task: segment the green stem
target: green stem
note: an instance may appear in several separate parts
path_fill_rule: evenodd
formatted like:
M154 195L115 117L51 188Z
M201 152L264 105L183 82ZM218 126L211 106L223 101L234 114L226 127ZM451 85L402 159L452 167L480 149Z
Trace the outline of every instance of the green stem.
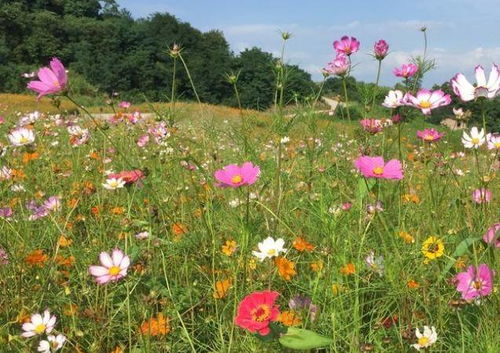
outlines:
M347 113L348 119L348 121L352 121L351 120L349 108L348 102L349 104L347 89L346 80L346 76L342 77L343 91L344 89L345 102L344 102Z
M382 60L378 60L378 67L376 81L373 93L371 111L373 111L374 106L377 92L378 90L379 81L381 72L381 66Z
M179 52L179 57L181 61L182 62L186 72L192 88L195 95L198 103L201 104L201 102L199 96L197 92L193 81L189 70L185 61L182 55Z

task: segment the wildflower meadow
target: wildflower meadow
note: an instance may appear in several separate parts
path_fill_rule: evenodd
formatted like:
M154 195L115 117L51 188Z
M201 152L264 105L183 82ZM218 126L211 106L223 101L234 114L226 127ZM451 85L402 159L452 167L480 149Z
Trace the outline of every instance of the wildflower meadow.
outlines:
M467 111L469 104L483 105L498 101L500 94L500 67L476 67L449 78L450 92L421 85L432 63L425 53L390 69L382 65L392 49L389 39L370 43L343 33L323 45L331 47L332 60L324 65L323 79L306 99L287 99L292 67L285 65L291 33L282 32L281 56L275 60L271 106L262 112L245 108L241 103L240 72L229 72L224 76L236 102L233 108L209 106L199 98L183 45L170 43L167 64L172 65L174 74L168 103L136 103L112 94L98 104L87 104L71 87L78 78L73 69L55 54L24 80L26 92L16 98L24 103L16 105L0 93L1 139L0 183L2 195L0 206L0 352L95 352L99 353L178 352L427 352L496 353L500 352L498 279L500 238L499 195L500 137L487 110L472 111L474 123L459 131L431 122L433 114L446 107ZM360 104L349 98L348 84L358 68L355 63L362 51L371 54L375 81ZM322 102L324 84L333 77L341 84L340 104L334 112ZM184 101L175 87L176 74L185 76L196 99ZM386 90L378 84L382 75L395 75L401 82ZM421 28L422 38L427 42L427 28Z

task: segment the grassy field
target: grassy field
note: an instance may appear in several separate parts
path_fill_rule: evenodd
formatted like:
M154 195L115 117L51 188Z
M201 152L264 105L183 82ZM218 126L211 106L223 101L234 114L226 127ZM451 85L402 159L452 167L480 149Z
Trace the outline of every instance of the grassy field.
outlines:
M357 121L351 123L311 113L311 109L298 107L294 119L263 113L223 107L185 103L132 107L143 112L157 110L162 117L135 125L124 120L96 125L86 115L70 116L63 111L74 111L70 102L62 101L63 121L52 115L60 112L45 98L37 103L34 96L0 95L0 113L6 120L0 127L4 145L10 144L7 136L24 114L37 109L44 114L37 120L27 122L36 140L27 146L9 146L2 158L2 182L0 257L0 352L35 352L41 336L22 338L22 326L34 314L48 310L58 318L53 331L68 338L61 352L288 352L277 340L266 342L234 324L242 298L256 291L270 290L278 292L279 326L306 328L331 339L328 346L310 352L414 352L415 329L434 325L438 340L429 348L430 352L497 353L500 342L497 329L499 302L496 278L492 292L476 301L463 301L453 280L456 274L483 263L498 270L498 251L481 237L499 219L497 170L498 154L487 149L465 150L460 142L460 132L446 131L442 140L432 144L417 139L415 130L430 126L421 116L413 121L390 126L375 135L364 132ZM353 165L361 154L401 160L405 177L401 180L365 179ZM99 286L88 267L100 264L99 253L119 249L131 259L125 277ZM227 165L249 162L260 167L260 173L252 185L221 189L213 173ZM144 171L144 178L111 191L104 186L109 174L134 169ZM253 253L266 237L283 238L285 251L261 262ZM491 202L475 203L471 194L482 186L495 194ZM88 129L88 142L80 135L70 134L67 127L74 125ZM298 309L291 299L299 295L308 298L312 304ZM169 120L174 126L168 126L164 134L159 120ZM147 135L150 141L142 147L136 143ZM100 107L89 107L91 112L100 113Z

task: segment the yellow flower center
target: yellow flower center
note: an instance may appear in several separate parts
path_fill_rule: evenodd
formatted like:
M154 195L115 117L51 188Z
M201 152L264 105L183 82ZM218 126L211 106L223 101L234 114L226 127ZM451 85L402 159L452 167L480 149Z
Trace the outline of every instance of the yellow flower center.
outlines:
M433 105L428 101L423 101L419 103L419 106L424 109L430 108Z
M384 172L384 168L379 166L380 167L376 167L373 169L373 173L376 175L382 175Z
M429 134L428 134L424 136L424 140L428 141L432 141L434 140L434 136Z
M261 322L268 320L270 316L271 312L270 307L264 304L260 305L251 311L251 316L254 321Z
M113 267L110 267L108 271L109 275L115 276L119 274L121 270L120 267L116 266L111 266Z
M500 149L500 142L495 142L494 145L495 148Z
M483 282L480 280L475 280L477 281L473 281L472 286L474 289L479 290L483 287Z
M41 334L45 331L46 327L46 325L44 324L40 324L36 326L34 330L37 334Z
M231 178L231 182L234 184L238 184L242 182L243 179L242 179L241 175L236 175Z
M24 144L29 142L29 139L27 137L23 136L21 136L21 138L19 140L20 143Z
M476 137L471 139L472 144L476 145L480 143L480 139Z
M275 249L271 249L267 251L267 255L272 256L276 254L276 250Z
M424 336L418 339L418 345L425 347L429 344L429 338Z

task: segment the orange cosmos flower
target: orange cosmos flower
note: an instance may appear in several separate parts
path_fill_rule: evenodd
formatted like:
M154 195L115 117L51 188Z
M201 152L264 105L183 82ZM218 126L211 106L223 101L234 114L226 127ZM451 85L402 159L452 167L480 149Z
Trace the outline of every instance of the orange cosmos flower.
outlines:
M25 164L29 163L32 159L33 160L39 159L39 153L35 152L33 153L24 153L22 158L22 162Z
M301 324L301 320L299 316L295 311L292 310L288 311L282 311L278 317L278 321L280 321L283 325L288 326L297 326Z
M311 270L315 272L318 272L322 270L324 265L322 261L318 261L310 264Z
M295 267L295 263L286 259L286 258L282 257L278 257L275 259L275 263L278 268L278 272L281 277L286 281L290 281L292 277L296 275Z
M412 236L408 233L404 231L400 231L399 233L399 237L403 239L405 242L406 243L414 243L415 241L414 237Z
M305 239L301 237L297 237L293 242L293 247L297 250L301 252L307 251L309 252L313 250L314 250L314 246L310 243L305 240Z
M184 224L180 223L174 223L172 226L172 233L173 231L174 235L179 236L184 234L188 232L187 228Z
M353 263L349 263L343 266L342 266L340 270L341 274L348 275L352 275L356 273L356 269L354 264Z
M224 298L227 294L232 285L231 280L227 279L226 280L218 281L215 284L215 289L213 295L214 299L220 299Z
M419 283L413 280L409 280L407 283L407 287L411 289L415 289L420 287Z
M48 257L48 256L44 254L43 250L38 249L40 250L35 250L28 255L25 259L25 261L28 265L33 266L43 267L43 266L46 261Z
M164 336L166 335L171 331L168 318L165 318L162 313L158 313L156 318L153 317L141 324L140 330L143 335L158 336Z
M226 240L225 244L223 245L221 250L223 254L224 254L227 256L231 256L235 252L237 248L237 244L236 241L232 240Z

